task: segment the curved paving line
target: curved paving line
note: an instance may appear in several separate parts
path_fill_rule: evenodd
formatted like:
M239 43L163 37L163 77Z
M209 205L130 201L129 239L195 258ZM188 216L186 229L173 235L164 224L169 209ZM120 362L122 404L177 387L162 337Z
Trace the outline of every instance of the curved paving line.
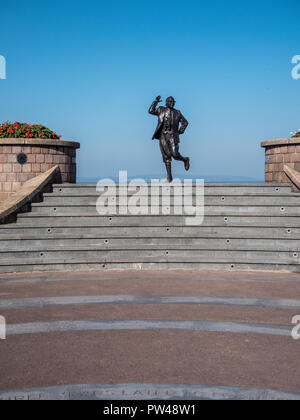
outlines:
M79 331L108 330L184 330L201 331L220 332L258 334L286 336L291 336L292 331L292 327L280 325L230 322L202 321L191 321L193 320L183 321L155 320L154 321L144 320L95 320L91 321L70 321L44 322L17 324L7 325L6 335L32 334L56 332Z
M153 280L161 278L159 277L149 277L151 276L143 277L136 276L124 277L93 277L61 278L50 278L46 276L42 277L27 279L18 279L14 280L0 279L0 286L5 285L26 283L27 284L46 283L50 282L73 281L116 281L139 280ZM192 277L188 276L188 279L194 281L220 281L248 283L265 283L300 284L300 280L286 279L262 279L232 278L220 277L222 278L214 277ZM167 281L182 280L182 277L166 277L162 275L162 279Z
M131 384L100 384L59 386L22 390L0 392L0 400L300 400L300 394L266 389L248 388L220 386L192 385L177 384L133 383Z
M260 307L294 309L300 309L300 300L282 299L249 298L229 297L192 296L170 296L148 295L143 296L133 295L104 295L102 296L78 296L56 297L33 298L17 299L4 299L0 300L0 310L14 309L30 307L44 307L49 306L72 305L105 304L187 304L210 305L234 306Z

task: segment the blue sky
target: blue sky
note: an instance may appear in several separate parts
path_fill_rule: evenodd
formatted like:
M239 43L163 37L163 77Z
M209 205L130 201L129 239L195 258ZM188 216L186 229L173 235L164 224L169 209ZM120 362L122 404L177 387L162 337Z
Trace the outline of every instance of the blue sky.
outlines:
M291 79L292 57L300 53L300 27L297 20L300 10L299 0L267 0L151 1L51 0L5 1L1 0L0 54L7 59L7 80L0 80L0 119L45 124L67 139L80 141L82 147L78 155L79 178L93 177L97 178L117 175L119 169L127 169L131 176L148 174L162 176L165 172L157 142L150 140L156 125L156 118L147 114L148 107L159 93L164 98L172 94L177 101L176 106L191 123L181 140L181 154L191 156L191 175L214 177L237 176L262 180L264 175L264 154L259 144L262 140L289 136L290 131L300 128L299 96L300 80ZM184 172L181 162L174 162L174 175L183 176Z

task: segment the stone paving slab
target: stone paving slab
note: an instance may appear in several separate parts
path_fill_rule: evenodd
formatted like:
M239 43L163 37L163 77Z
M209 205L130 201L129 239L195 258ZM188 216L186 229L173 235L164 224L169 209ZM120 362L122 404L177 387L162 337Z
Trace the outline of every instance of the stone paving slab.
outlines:
M37 387L77 384L144 382L157 383L200 384L269 389L296 393L300 392L300 372L299 364L295 363L299 355L299 343L286 336L224 332L149 330L132 331L128 330L102 331L73 331L36 334L13 335L1 344L0 364L1 364L0 390L23 389Z
M0 392L0 400L69 400L151 400L197 400L266 400L270 401L285 400L300 400L300 394L282 392L273 390L249 388L194 385L154 384L135 384L129 383L125 384L105 384L61 386L5 392Z
M9 299L18 298L50 297L56 296L59 287L59 296L86 296L109 295L138 295L143 296L147 295L174 296L210 296L233 297L300 300L300 285L287 287L286 283L258 283L230 281L230 279L221 281L209 279L200 281L194 280L190 280L188 273L183 273L181 278L167 279L166 281L163 274L160 278L151 278L146 279L142 278L125 279L112 281L108 279L98 282L87 280L65 281L62 279L56 282L20 283L11 285L7 284L0 284L0 292L9 294Z
M300 399L300 371L297 363L300 341L292 338L292 318L300 313L300 274L281 272L171 270L165 271L102 270L104 271L0 274L0 315L5 316L7 323L7 340L0 340L0 399L152 399L156 398L167 399Z
M103 305L91 304L85 304L83 305L74 305L29 307L9 309L1 309L1 313L6 319L9 324L40 322L59 321L65 320L67 321L84 319L89 320L99 319L106 320L115 320L122 319L133 320L137 319L184 320L188 319L235 322L260 323L291 325L291 320L300 310L268 307L248 306L200 305L181 304L179 309L177 304L150 304L144 305L138 304L107 304Z

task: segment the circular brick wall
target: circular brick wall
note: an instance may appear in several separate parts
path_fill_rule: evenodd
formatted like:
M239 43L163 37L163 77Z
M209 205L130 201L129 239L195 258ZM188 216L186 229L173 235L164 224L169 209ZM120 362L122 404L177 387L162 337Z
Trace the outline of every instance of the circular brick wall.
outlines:
M265 149L265 181L268 183L289 183L290 181L283 169L284 165L287 164L292 168L300 172L300 138L286 138L284 139L271 140L262 142L261 146Z
M26 181L48 170L57 164L60 168L63 183L76 183L76 150L80 147L79 143L74 142L57 140L25 139L0 139L0 192L2 196L9 195L13 192L17 191L22 185ZM21 153L26 155L24 159Z

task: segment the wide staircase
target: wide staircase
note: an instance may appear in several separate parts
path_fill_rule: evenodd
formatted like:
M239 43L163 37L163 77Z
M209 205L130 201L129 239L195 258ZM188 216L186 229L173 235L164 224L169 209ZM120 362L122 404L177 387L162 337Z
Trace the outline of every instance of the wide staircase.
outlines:
M300 271L300 194L292 193L289 184L205 184L204 212L205 216L202 225L190 226L186 224L186 215L176 214L175 188L170 187L171 195L170 206L164 203L158 191L159 207L159 214L134 215L130 214L115 214L119 204L119 198L112 196L108 198L107 214L99 215L96 208L96 203L101 193L96 191L96 185L53 185L53 193L44 193L42 202L32 203L31 212L18 215L17 222L0 226L0 272L124 268L164 268L214 269L231 270L279 270ZM191 194L194 206L196 204L195 187ZM129 197L135 193L128 192Z

